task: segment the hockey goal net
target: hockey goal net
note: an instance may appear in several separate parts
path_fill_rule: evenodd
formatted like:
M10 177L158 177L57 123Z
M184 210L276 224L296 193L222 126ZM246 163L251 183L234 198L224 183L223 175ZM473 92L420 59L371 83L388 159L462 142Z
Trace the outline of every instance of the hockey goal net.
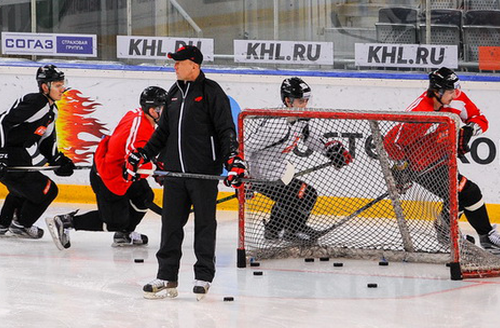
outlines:
M240 114L238 125L241 151L247 160L251 178L270 180L269 183L244 183L244 192L239 194L239 228L238 267L244 267L249 260L295 257L335 257L368 258L433 263L450 263L451 279L457 279L500 275L500 259L467 240L460 232L458 224L457 135L460 124L458 116L446 113L434 113L326 110L310 109L246 109ZM338 168L323 148L325 144L332 145L331 141L341 142L354 158L348 165ZM278 181L287 162L294 165L294 178L287 185ZM404 128L404 146L397 144L403 136L398 134Z

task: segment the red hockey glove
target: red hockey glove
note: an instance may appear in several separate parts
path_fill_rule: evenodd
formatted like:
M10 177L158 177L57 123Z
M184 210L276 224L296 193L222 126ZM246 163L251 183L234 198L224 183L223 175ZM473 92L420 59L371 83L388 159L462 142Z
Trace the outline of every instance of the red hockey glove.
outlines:
M352 155L349 152L343 145L340 141L330 141L325 144L326 151L325 155L332 163L337 169L339 169L346 165L347 165L353 161Z
M224 183L226 186L235 188L240 187L242 183L241 179L243 178L245 173L246 167L244 160L235 154L234 156L230 157L226 164L226 168L228 171L228 176L225 178Z
M124 165L123 172L123 178L127 181L136 181L140 179L140 174L137 173L139 166L148 162L149 162L149 157L142 148L139 148L129 154L127 159Z
M461 128L459 132L458 145L458 155L461 156L465 155L466 153L470 152L469 142L473 134L473 127L469 125L466 125Z

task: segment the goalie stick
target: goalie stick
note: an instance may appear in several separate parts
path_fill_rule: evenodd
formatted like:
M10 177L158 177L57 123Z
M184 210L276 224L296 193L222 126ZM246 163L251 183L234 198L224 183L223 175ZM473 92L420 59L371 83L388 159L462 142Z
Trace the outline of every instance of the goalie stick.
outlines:
M224 180L228 177L226 176L211 175L192 173L173 172L167 171L155 170L155 171L144 169L139 169L136 173L143 174L151 174L167 178L167 177L180 178L189 178L211 180ZM291 163L287 162L284 174L280 178L276 180L271 180L248 178L243 178L239 181L260 184L283 184L288 185L294 177L295 173L295 168Z

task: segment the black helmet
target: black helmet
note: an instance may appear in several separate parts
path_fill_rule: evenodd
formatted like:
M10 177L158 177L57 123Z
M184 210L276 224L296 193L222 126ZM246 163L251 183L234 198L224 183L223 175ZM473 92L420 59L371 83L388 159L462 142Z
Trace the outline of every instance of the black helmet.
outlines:
M57 81L65 81L65 74L54 65L44 65L46 66L39 67L36 74L36 79L38 83L39 87L42 83L47 83Z
M302 98L309 99L311 94L311 89L308 84L298 77L291 77L293 78L288 78L283 81L281 87L281 99L286 106L285 98L287 97L291 99L300 99Z
M144 112L148 113L148 109L152 107L157 107L164 106L167 99L167 91L160 87L154 86L149 86L143 90L140 96L140 104Z
M452 70L445 67L442 67L434 71L429 74L429 86L428 90L438 92L442 96L445 90L454 90L460 88L459 81L458 77Z

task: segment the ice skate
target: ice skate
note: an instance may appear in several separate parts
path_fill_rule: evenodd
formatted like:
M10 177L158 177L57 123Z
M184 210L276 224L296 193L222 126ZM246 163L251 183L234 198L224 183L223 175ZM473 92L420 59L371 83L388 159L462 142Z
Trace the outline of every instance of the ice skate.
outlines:
M9 230L11 234L17 237L24 238L35 239L39 239L43 237L44 233L43 229L40 228L34 225L30 227L25 227L17 221L13 220L9 227Z
M177 286L178 288L178 282L172 282L160 279L156 279L143 286L143 290L144 294L143 293L144 298L149 299L162 299L167 297L170 298L174 298L178 296ZM165 294L160 292L165 291Z
M8 231L9 231L9 227L7 226L0 225L0 237L5 236Z
M113 242L112 247L122 247L139 246L143 246L148 244L148 238L147 236L134 231L132 232L115 232L113 239Z
M49 231L56 246L59 250L63 250L71 247L70 239L69 230L74 228L73 223L73 219L78 210L77 210L70 213L56 216L52 218L46 218L45 220Z
M500 255L500 235L497 231L496 229L496 225L493 225L493 229L487 234L479 236L480 242L480 244L483 248L496 255Z
M195 280L193 289L193 293L195 294L197 301L199 301L203 299L207 294L211 285L211 283L206 281L200 280Z

